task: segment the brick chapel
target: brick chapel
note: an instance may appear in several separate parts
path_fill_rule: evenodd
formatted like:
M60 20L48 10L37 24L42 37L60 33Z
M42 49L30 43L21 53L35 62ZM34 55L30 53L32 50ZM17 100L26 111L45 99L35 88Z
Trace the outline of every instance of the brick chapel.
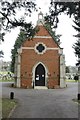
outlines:
M39 31L35 34L34 38L28 41L29 40L25 40L22 45L20 49L18 49L18 54L16 58L15 71L15 75L16 73L17 78L15 82L16 87L29 88L39 89L44 88L44 89L63 88L66 86L65 81L65 56L63 54L63 48L61 48L45 27L44 24L43 14L41 12L38 14L38 18L37 25L39 29Z

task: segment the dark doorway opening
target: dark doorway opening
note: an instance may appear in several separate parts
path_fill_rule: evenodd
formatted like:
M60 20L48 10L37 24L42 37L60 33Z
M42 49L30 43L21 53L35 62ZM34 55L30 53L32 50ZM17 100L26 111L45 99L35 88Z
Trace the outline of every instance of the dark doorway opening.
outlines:
M41 64L40 64L36 67L35 72L35 86L45 86L45 69L43 65Z

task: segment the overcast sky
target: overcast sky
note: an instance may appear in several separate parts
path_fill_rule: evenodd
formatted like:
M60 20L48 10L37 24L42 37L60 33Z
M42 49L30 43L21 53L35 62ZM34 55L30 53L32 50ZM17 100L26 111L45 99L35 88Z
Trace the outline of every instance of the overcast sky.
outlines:
M59 21L58 27L56 31L57 34L61 34L62 35L60 39L61 41L61 47L64 48L64 52L65 56L66 65L69 65L74 66L76 62L76 58L74 53L74 49L72 47L75 42L76 42L76 38L72 36L76 34L76 32L72 26L73 22L72 23L72 18L71 20L68 16L64 15L62 15L59 17L60 23ZM17 29L12 30L10 34L9 32L5 37L5 41L1 44L0 45L0 50L2 49L4 53L4 57L3 60L6 61L11 61L11 49L12 49L16 39L19 32L19 29L15 28ZM37 0L38 6L39 8L40 6L41 10L39 10L43 12L44 15L47 11L48 13L49 0L44 0L40 1L42 0ZM33 20L34 20L33 22L35 25L38 18L37 14L39 13L34 13L33 15L32 13Z

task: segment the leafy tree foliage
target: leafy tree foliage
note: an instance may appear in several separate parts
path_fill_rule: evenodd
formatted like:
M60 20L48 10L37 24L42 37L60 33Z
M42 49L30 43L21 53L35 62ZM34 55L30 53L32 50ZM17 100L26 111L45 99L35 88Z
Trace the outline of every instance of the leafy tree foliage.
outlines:
M15 73L14 72L15 60L15 58L17 54L17 49L20 48L20 47L22 43L26 38L25 33L22 31L20 31L20 33L17 38L15 42L14 47L11 52L12 56L10 57L12 57L11 66L11 72Z
M59 22L59 18L58 18L61 13L65 13L66 14L70 16L68 17L74 16L75 19L79 17L80 17L80 1L78 2L56 2L56 0L54 1L55 0L51 0L49 10L49 15L46 16L46 20L48 20L54 27L57 27L57 23ZM54 25L55 23L55 26Z
M66 73L70 73L70 70L68 66L66 66Z
M28 29L30 23L27 23L25 19L27 15L28 16L31 16L31 12L32 14L33 10L36 10L37 12L36 6L37 5L33 2L29 0L13 0L15 1L11 0L1 0L0 3L0 24L2 33L1 31L0 35L0 39L3 41L4 39L5 31L10 31L11 29L16 27L19 26L26 28L27 31L27 27ZM16 14L20 12L23 11L24 13L23 15L19 17L19 14Z
M3 57L4 54L2 50L0 52L0 58Z
M77 41L76 42L73 46L73 47L75 50L75 54L78 58L78 61L76 65L80 65L80 20L75 20L77 21L74 21L76 26L72 26L78 31L78 34L74 36L77 37Z
M53 27L57 28L58 22L59 22L59 18L58 18L61 13L64 13L70 17L72 17L73 15L75 26L73 26L75 30L76 29L78 32L78 34L74 36L78 38L78 39L74 45L73 47L75 51L75 53L78 58L78 63L75 65L80 65L80 1L78 2L59 2L55 0L55 3L54 0L51 0L50 5L49 11L49 15L47 15L46 20L50 22ZM55 23L55 27L54 25Z

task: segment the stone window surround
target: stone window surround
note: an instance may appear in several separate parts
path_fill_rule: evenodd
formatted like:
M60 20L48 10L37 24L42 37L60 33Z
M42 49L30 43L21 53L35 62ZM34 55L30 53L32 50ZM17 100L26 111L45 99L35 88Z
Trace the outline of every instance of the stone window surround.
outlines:
M45 44L41 42L39 42L36 44L35 45L34 49L37 54L44 54L46 52L46 48L47 48ZM41 52L40 52L36 49L39 44L42 44L43 45L45 49Z

